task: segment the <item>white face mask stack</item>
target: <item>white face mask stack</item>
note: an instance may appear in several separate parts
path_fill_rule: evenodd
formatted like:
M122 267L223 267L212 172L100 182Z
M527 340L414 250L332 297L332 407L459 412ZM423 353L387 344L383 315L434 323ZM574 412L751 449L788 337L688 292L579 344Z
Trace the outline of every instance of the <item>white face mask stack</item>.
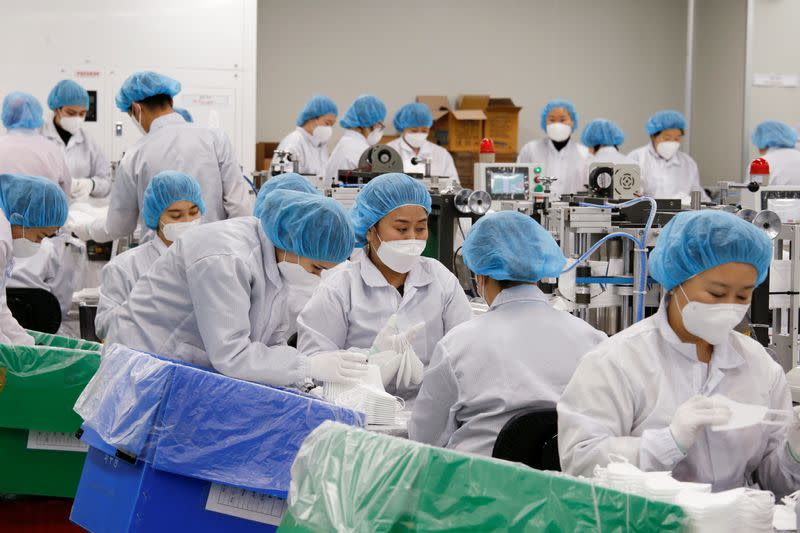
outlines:
M370 425L397 425L397 416L404 408L404 401L385 392L381 380L379 368L375 365L369 364L367 375L364 383L338 383L324 382L323 387L323 397L327 400L340 405L366 414L366 423Z

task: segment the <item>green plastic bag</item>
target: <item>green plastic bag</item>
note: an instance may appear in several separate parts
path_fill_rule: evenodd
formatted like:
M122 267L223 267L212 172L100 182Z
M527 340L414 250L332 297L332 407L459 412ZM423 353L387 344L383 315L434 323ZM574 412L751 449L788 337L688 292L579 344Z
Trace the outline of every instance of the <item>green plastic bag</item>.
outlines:
M48 346L81 350L102 351L102 344L96 342L80 339L65 337L57 335L39 332L30 330L25 331L34 338L36 346Z
M534 470L518 464L445 450L369 432L326 421L307 437L293 465L288 512L278 531L285 533L344 531L363 532L461 531L570 532L645 532L682 531L685 521L684 512L678 507L599 487L562 474Z
M47 346L22 346L0 345L0 428L28 429L53 432L76 432L83 421L73 410L76 400L100 365L100 353L96 351L71 349Z

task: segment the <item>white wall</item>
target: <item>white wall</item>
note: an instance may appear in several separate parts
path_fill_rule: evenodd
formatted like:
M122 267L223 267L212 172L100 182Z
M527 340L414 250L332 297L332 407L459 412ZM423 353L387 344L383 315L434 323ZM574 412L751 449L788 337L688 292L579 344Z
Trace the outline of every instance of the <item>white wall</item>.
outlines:
M71 77L88 88L98 90L98 124L87 124L87 128L104 147L112 158L116 158L137 135L127 117L114 107L114 96L118 87L127 76L136 70L151 69L173 76L183 83L183 92L176 97L176 105L187 106L201 124L218 125L227 131L246 170L252 169L254 164L255 120L255 82L256 0L138 0L134 3L121 0L28 0L15 2L4 0L2 10L3 30L0 34L0 68L5 73L0 80L0 96L16 89L29 92L38 97L46 110L46 97L56 81ZM114 136L114 124L117 120L123 124L125 134L122 139ZM97 73L89 77L81 77L79 72Z
M342 115L357 94L372 93L385 100L391 117L398 108L420 94L437 94L488 93L498 97L511 97L521 107L520 143L542 136L538 123L541 106L552 97L570 98L577 105L582 125L592 118L605 117L617 121L627 134L626 151L648 142L643 126L650 113L663 108L683 109L685 70L687 5L685 0L440 0L371 1L351 0L295 0L291 1L263 0L259 2L258 37L258 141L277 141L293 128L298 111L313 93L328 94L338 103Z

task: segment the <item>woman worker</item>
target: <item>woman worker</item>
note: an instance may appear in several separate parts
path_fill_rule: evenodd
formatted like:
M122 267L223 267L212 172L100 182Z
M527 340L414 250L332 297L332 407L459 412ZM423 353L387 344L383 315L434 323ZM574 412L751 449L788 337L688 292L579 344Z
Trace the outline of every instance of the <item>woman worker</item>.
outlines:
M288 151L299 158L299 172L306 175L317 176L322 176L329 160L328 143L331 138L338 114L338 109L333 100L325 96L314 96L305 104L296 121L296 128L282 139L278 146L276 151Z
M416 396L423 371L437 342L454 327L471 318L471 307L456 277L435 259L421 257L428 237L428 215L431 209L431 196L421 182L401 173L389 173L373 179L359 193L350 214L354 224L358 247L367 248L355 259L328 272L298 318L298 349L313 358L330 351L355 349L380 353L384 359L371 357L382 369L382 375L387 391L410 399ZM401 352L406 359L402 363L393 355ZM413 372L398 372L398 367L413 368Z
M165 171L154 176L145 190L143 200L143 220L146 227L156 232L156 238L129 250L115 257L103 268L101 284L99 291L100 295L95 323L96 335L102 339L107 335L110 325L117 317L122 306L128 298L136 282L168 248L175 241L188 230L200 224L201 215L206 211L199 183L190 175L176 171Z
M404 164L404 171L409 172L424 173L425 169L424 163L414 165L411 160L416 157L431 157L431 176L446 177L459 184L459 179L453 158L447 150L427 140L431 128L433 124L433 116L427 105L420 103L411 103L405 105L398 110L393 119L394 127L401 136L386 145L399 152Z
M490 306L489 312L451 330L436 346L422 385L409 426L409 437L414 440L467 452L491 456L498 432L519 410L545 402L555 404L572 376L582 356L607 337L579 318L551 307L547 296L535 285L539 279L559 276L566 260L552 236L531 218L515 211L504 211L481 218L472 228L463 245L465 263L476 276L478 291Z
M738 402L791 411L791 399L783 370L755 340L733 331L746 314L754 288L765 280L772 256L772 242L758 228L729 213L708 210L680 213L665 226L650 257L651 276L668 292L657 313L610 338L584 357L558 404L560 454L563 471L575 475L591 475L595 465L607 465L610 453L620 454L644 471L671 471L677 480L712 484L714 492L753 484L756 477L763 490L771 490L778 498L800 488L800 421L794 413L789 426L757 425L734 430L715 432L709 426L726 423L732 413L715 394Z
M385 105L379 98L369 95L363 95L356 98L339 123L346 130L331 154L325 169L325 181L327 186L337 180L339 170L354 170L358 167L361 156L369 148L379 143L383 136L384 128L383 122L387 113Z

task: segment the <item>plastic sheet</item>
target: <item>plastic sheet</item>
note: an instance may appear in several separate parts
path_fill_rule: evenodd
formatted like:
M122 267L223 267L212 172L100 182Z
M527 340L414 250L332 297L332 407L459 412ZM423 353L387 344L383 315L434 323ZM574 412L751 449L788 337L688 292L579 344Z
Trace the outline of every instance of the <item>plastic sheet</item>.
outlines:
M95 342L82 339L78 339L61 336L53 334L44 333L30 330L25 331L34 338L35 345L40 346L49 346L73 349L94 351L98 352L102 350L102 344Z
M100 354L95 351L70 349L46 346L22 346L0 345L0 427L57 432L75 432L80 426L81 420L72 410L73 404L85 386L91 379L100 364Z
M289 511L279 530L283 533L342 531L355 532L469 531L681 531L685 523L685 516L679 507L605 489L565 475L534 470L517 464L465 454L375 434L333 423L324 423L312 433L302 447L292 468L292 481L289 493Z
M113 344L104 354L100 368L75 405L75 409L84 419L84 425L99 435L104 442L151 464L154 468L181 475L282 495L288 490L291 465L303 441L313 429L327 419L363 427L364 414L324 402L315 397L235 379L207 370L163 359Z

